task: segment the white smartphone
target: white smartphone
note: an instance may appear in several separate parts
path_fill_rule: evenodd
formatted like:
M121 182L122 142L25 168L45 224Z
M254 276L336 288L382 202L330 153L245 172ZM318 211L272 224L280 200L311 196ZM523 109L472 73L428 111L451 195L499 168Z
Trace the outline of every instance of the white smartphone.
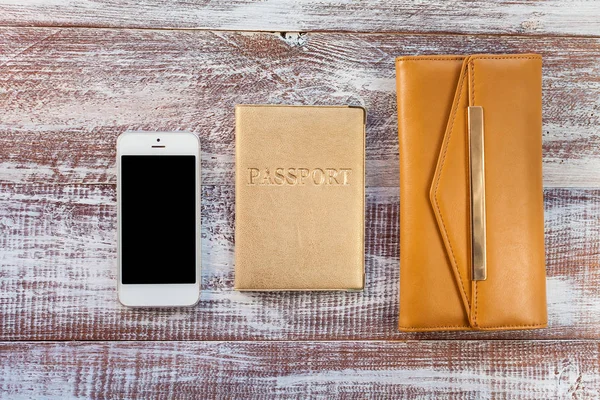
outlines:
M117 143L117 169L118 271L118 298L123 305L134 307L158 307L191 306L198 302L200 295L201 248L200 243L200 144L197 136L191 133L173 132L126 132L119 136Z

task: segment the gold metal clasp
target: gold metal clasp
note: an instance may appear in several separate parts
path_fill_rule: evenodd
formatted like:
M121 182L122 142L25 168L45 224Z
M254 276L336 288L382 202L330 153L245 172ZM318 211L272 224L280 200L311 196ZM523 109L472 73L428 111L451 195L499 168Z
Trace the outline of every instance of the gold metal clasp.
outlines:
M468 128L470 191L471 207L471 246L472 280L478 281L482 280L486 280L487 275L486 258L486 231L485 186L484 127L483 108L479 106L470 106L468 109Z

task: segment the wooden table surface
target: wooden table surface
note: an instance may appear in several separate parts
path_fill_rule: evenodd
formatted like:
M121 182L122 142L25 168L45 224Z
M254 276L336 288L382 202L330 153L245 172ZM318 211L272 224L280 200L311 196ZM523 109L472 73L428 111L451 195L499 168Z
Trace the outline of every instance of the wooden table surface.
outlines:
M0 398L17 398L350 398L600 398L600 2L591 0L500 1L268 0L175 0L171 1L89 0L84 2L39 0L24 2L0 2ZM543 138L549 327L544 330L504 332L403 333L397 331L399 271L398 152L394 59L398 55L537 52L543 55ZM353 104L368 108L367 144L366 289L361 293L240 293L232 290L234 267L234 105L238 103ZM195 132L202 140L202 296L199 305L190 309L133 310L122 307L116 300L115 137L126 130L183 130Z

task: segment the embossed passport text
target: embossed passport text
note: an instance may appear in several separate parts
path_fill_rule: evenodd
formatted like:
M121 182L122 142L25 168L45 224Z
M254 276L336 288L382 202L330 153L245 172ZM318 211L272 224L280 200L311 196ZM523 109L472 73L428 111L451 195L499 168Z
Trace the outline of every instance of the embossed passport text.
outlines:
M365 148L365 112L363 108L343 106L306 106L238 105L236 109L236 162L235 289L243 290L362 290L364 286L364 170Z

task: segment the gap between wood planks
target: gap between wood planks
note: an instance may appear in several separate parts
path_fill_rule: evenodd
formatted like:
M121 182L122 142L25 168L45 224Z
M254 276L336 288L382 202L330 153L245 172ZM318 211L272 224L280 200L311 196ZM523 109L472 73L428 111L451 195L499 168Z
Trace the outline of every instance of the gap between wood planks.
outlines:
M36 185L53 186L112 186L116 187L116 183L106 182L46 182L42 181L22 182L14 182L6 181L4 182L0 181L0 185L13 187L22 186L36 186ZM544 186L543 190L598 190L598 187L590 186ZM236 184L201 184L201 187L205 187L209 188L216 187L234 187ZM377 186L365 185L365 188L377 189L398 188L398 186Z
M245 29L223 29L201 28L154 27L117 27L97 26L91 25L87 26L75 25L37 25L33 26L19 25L0 25L0 29L12 29L17 28L38 29L80 29L93 30L156 31L208 32L241 33L272 33L270 34L285 33L314 34L339 34L362 35L401 35L448 36L489 37L542 38L589 39L600 38L600 35L574 34L554 34L542 33L538 34L534 33L529 34L505 32L501 33L470 33L447 31L364 31L342 30L275 30Z
M320 344L367 343L409 344L413 343L426 344L446 344L450 343L471 344L508 343L527 343L531 342L540 343L566 343L570 344L585 343L597 343L600 347L600 339L592 338L581 338L571 339L563 338L549 339L545 338L541 339L529 339L517 338L513 339L501 338L487 338L478 339L466 339L462 338L450 339L363 339L299 339L295 340L283 339L266 339L264 338L252 340L243 339L239 340L205 339L201 340L193 339L153 339L149 340L143 339L57 339L46 340L44 339L10 340L0 340L0 346L13 344L17 343L22 344L54 344L74 343L91 344L114 343L150 344L155 343L185 343L189 344L200 343L231 343L242 344L246 343L250 344L263 343L316 343ZM443 334L450 331L439 333Z

